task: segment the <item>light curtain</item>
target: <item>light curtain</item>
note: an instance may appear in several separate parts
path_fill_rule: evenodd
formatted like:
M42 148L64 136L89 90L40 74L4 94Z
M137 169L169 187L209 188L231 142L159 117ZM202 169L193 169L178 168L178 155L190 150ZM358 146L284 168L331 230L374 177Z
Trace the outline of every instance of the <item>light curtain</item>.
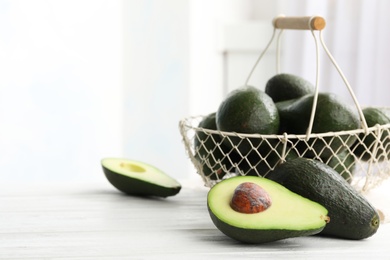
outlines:
M390 1L383 0L373 1L367 0L317 1L308 1L279 1L280 10L286 15L321 15L326 19L327 24L323 32L323 38L330 51L347 78L362 106L389 106L390 92L388 86L390 82L390 75L388 71L390 63L390 52L388 48L390 44L390 32L386 27L390 22L390 18L387 13L390 8ZM296 73L314 82L315 78L315 51L313 38L309 32L296 32L285 32L283 38L284 47L282 69L286 72ZM348 98L349 94L340 76L323 51L320 48L320 90L337 93Z

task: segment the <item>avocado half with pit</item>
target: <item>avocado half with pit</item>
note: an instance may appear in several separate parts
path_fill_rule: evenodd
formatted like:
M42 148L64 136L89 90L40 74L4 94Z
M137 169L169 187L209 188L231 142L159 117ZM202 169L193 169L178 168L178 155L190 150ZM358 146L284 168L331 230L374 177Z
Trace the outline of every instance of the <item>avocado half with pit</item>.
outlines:
M141 162L127 159L117 158L106 158L101 160L101 164L105 175L108 180L114 187L123 192L130 195L166 197L176 195L181 190L181 184L171 177L154 166Z
M261 177L251 176L237 176L221 181L211 188L207 197L207 204L209 213L213 222L217 228L229 237L241 242L256 244L270 242L293 237L314 235L322 231L329 219L327 216L328 212L326 208L319 204L292 192L276 182Z

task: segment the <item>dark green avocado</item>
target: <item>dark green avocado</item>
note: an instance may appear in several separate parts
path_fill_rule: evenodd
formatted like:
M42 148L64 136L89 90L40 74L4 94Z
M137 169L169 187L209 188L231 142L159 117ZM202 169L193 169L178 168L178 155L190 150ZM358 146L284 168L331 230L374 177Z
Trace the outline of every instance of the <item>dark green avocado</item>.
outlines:
M298 98L308 94L313 94L315 89L313 84L303 78L292 74L282 73L274 76L269 79L266 84L265 91L273 100L274 102L278 102Z
M220 104L216 113L216 124L218 130L227 132L243 134L261 134L265 135L270 134L277 134L279 129L279 115L275 104L271 98L263 91L251 86L244 86L230 92L224 100ZM224 143L231 148L236 146L241 154L247 154L252 148L261 149L261 142L260 138L242 138L238 136L230 136L229 140L225 138ZM269 146L264 148L269 151Z
M356 167L356 160L354 155L352 154L347 150L346 150L329 158L325 163L338 172L343 178L347 180L348 183L351 183L353 179L354 171Z
M327 236L358 240L368 238L376 233L380 224L380 218L375 208L337 172L329 166L317 160L302 158L297 158L279 165L272 173L267 175L268 178L284 186L291 191L318 203L327 208L330 221L319 234Z
M313 125L311 133L324 133L344 131L359 129L361 127L359 114L356 111L338 96L330 93L319 93L317 103ZM306 134L309 125L312 107L313 106L314 94L310 94L296 99L280 102L277 106L280 118L280 133L285 132L289 134ZM340 135L336 138L332 137L316 138L312 138L306 143L301 141L295 145L299 150L301 155L308 157L320 156L322 158L328 158L335 153L340 153L345 150L353 144L357 138L353 135Z
M265 178L252 176L239 176L223 180L211 188L207 197L207 205L210 216L216 227L223 233L231 238L244 243L258 244L270 242L293 237L313 235L319 233L324 227L329 219L327 215L327 209L321 205L290 191L281 185ZM234 196L240 192L244 193L243 186L249 184L263 190L262 194L253 189L247 190L247 195L242 196L243 199L237 203L246 211L237 210L233 201ZM245 201L245 197L251 199ZM264 203L265 207L261 207Z
M194 153L196 159L200 165L203 175L213 180L219 180L223 178L228 171L234 171L233 166L233 162L235 155L234 151L226 146L223 142L223 138L220 134L212 133L208 130L217 130L216 121L216 113L211 113L204 117L200 122L198 126L200 130L196 131L196 135L194 138Z
M254 149L250 151L247 155L241 157L241 160L238 161L236 171L242 175L255 176L261 176L263 177L270 173L278 164L282 163L283 145L284 144L280 143L276 146L274 145L273 149L266 153L262 153ZM287 148L286 153L284 160L286 161L298 157L297 152L296 154L295 150ZM271 145L275 142L270 142Z
M358 139L354 145L352 149L356 156L363 161L367 161L373 158L379 161L387 160L390 159L390 138L389 134L388 129L385 129L379 137L375 131L367 134L363 133L360 134ZM385 125L390 123L390 116L387 110L385 109L373 107L367 107L362 110L368 127L372 127L376 125ZM377 140L381 142L376 145L376 152L375 150L375 145Z
M145 163L137 161L119 158L106 158L101 160L101 164L105 175L108 181L118 190L130 195L166 197L176 195L181 189L181 185L174 179L155 167Z

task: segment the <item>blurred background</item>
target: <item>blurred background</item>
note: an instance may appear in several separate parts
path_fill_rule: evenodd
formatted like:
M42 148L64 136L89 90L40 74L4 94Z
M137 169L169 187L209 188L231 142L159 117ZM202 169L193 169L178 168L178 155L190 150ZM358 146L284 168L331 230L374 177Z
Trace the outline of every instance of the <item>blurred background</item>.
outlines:
M389 16L390 0L294 0L161 0L0 0L0 182L25 182L105 181L99 161L105 157L121 157L144 161L156 166L177 179L197 178L195 171L186 155L177 124L182 118L214 112L227 92L244 84L250 70L272 35L272 19L278 15L297 16L322 15L328 23L323 33L326 44L346 76L362 105L388 106L390 95L390 49ZM282 38L281 71L302 76L314 83L316 70L314 40L309 31L285 31ZM326 56L320 53L320 90L334 92L349 99L345 85ZM273 44L258 66L249 83L263 90L267 80L276 73L275 45Z

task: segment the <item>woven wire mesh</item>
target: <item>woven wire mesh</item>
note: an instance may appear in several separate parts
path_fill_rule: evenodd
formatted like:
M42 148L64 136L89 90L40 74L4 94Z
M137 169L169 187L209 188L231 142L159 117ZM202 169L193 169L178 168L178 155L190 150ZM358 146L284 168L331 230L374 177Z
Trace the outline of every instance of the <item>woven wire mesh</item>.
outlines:
M303 157L314 159L325 163L334 169L358 190L366 191L375 187L390 175L390 124L382 125L376 125L365 130L359 129L347 131L323 133L306 135L295 135L291 134L277 135L243 134L202 128L198 126L204 116L184 118L179 122L179 126L186 152L195 168L207 187L211 187L220 181L233 176L242 175L266 176L281 163L294 158Z

